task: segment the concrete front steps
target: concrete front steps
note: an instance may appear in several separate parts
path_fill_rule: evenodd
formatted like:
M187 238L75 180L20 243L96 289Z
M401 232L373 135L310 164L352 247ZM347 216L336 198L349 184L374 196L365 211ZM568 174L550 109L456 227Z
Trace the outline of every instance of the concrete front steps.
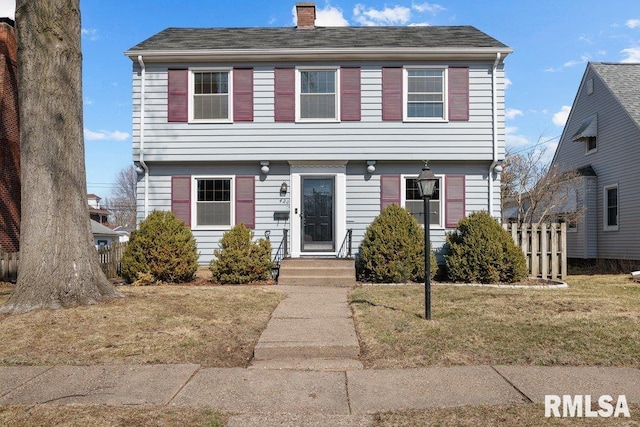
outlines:
M297 258L283 260L280 266L280 271L277 284L282 285L325 286L343 286L348 287L356 285L355 270L355 264L354 260L330 258Z

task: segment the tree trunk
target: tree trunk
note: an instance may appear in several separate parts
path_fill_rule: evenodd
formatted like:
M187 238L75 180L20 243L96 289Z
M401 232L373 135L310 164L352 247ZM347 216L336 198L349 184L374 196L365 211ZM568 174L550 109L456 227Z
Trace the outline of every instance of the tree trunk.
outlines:
M22 210L19 275L15 290L0 312L22 313L39 308L57 308L94 303L107 296L119 296L102 271L97 256L92 237L88 211L84 157L81 69L82 65L79 0L18 0L16 7L20 112L20 128L22 171Z

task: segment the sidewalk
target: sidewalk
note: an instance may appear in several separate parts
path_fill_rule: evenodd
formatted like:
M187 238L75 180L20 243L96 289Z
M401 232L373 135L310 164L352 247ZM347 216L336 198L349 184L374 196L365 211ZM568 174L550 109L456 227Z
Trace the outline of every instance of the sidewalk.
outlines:
M196 364L165 365L0 367L0 404L47 404L164 405L210 407L233 413L229 426L296 426L303 425L372 426L374 412L470 405L489 405L509 403L544 403L545 395L569 395L614 396L625 395L628 403L640 403L640 370L631 368L584 367L492 366L433 367L417 369L366 370L357 359L357 341L344 289L283 287L289 296L275 311L256 348L256 359L250 368L203 368Z

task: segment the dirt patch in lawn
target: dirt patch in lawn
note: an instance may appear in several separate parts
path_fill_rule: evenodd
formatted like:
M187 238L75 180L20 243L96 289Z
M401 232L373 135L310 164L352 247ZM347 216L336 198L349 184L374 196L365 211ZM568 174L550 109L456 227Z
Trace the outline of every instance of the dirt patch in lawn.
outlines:
M209 367L246 367L252 355L253 349L271 314L284 295L271 287L225 286L157 286L141 287L121 286L117 289L127 297L103 300L100 304L57 310L38 310L19 315L0 315L0 365L54 365L194 363ZM2 285L0 289L0 305L8 299L12 286Z

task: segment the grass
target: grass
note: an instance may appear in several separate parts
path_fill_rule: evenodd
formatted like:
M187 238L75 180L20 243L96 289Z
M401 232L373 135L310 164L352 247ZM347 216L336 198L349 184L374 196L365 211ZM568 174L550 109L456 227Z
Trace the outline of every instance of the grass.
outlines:
M96 305L59 310L38 310L20 315L0 315L0 365L72 365L194 363L207 367L246 367L252 355L253 349L277 304L285 296L268 287L222 286L193 287L173 286L123 287L118 288L127 298L108 299ZM10 286L0 287L0 304L5 302L11 291Z
M19 405L0 406L0 425L16 427L53 426L63 427L108 426L146 427L151 426L177 426L216 427L223 426L226 418L212 410L204 408L156 407L143 406L129 407L116 407L100 405L66 405L62 406L40 405L29 406Z
M403 286L366 286L357 288L351 293L350 298L361 348L361 358L366 368L404 368L430 366L497 364L608 366L640 367L640 286L631 282L628 275L610 275L569 277L569 289L506 289L442 286L432 286L432 321L424 321L424 287L415 285Z

